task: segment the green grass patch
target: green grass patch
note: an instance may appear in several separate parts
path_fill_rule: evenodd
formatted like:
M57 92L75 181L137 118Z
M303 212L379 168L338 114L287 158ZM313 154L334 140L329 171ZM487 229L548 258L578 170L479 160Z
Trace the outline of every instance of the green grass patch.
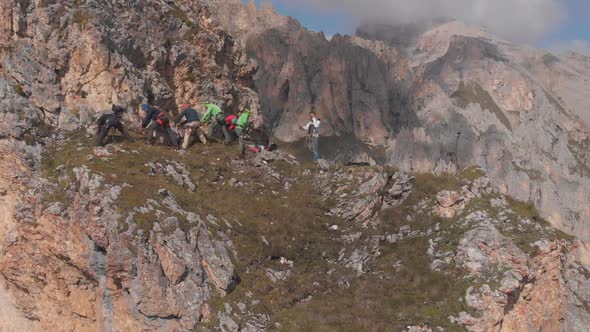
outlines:
M454 250L466 230L457 226L457 221L471 211L482 209L496 217L502 210L491 206L488 197L471 200L461 216L446 221L429 213L416 211L416 206L425 201L433 202L436 194L443 190L455 190L484 175L480 169L469 168L456 175L417 174L414 190L403 205L380 213L381 222L369 228L325 215L335 204L333 199L323 199L312 183L313 177L300 176L308 166L294 166L282 161L271 165L284 179L295 178L289 191L284 191L284 181L275 179L262 168L238 166L231 161L238 151L220 144L205 146L199 144L192 146L184 156L164 145L145 145L140 138L137 143L117 143L125 152L116 152L106 161L93 156L92 139L81 133L76 133L61 147L51 147L43 163L43 176L54 181L59 188L67 188L71 183L63 180L60 184L55 168L64 164L64 172L71 172L74 167L85 165L94 173L102 174L109 184L126 185L116 206L124 217L151 198L161 202L157 189L165 188L174 194L178 203L186 210L198 213L204 220L209 213L219 218L219 229L210 224L210 230L226 232L235 246L239 258L234 262L240 278L237 288L225 297L214 295L210 302L214 317L212 322L198 327L203 330L212 329L218 324L215 316L218 311L225 311L223 303L246 303L250 312L270 315L286 331L399 331L408 325L427 324L455 331L462 329L450 323L446 317L470 310L458 299L463 297L467 288L477 281L464 278L465 272L451 265L442 272L431 271L432 258L427 255L428 237L404 239L394 244L380 243L381 255L365 265L367 273L359 277L352 270L333 263L343 248L348 252L366 245L364 241L347 243L340 237L341 233L329 230L329 226L335 224L347 234L362 232L363 239L378 235L397 233L401 227L410 224L412 231L425 231L440 223L444 238L436 248ZM165 175L148 176L147 162L167 164L171 160L184 164L191 173L191 179L197 186L196 192L187 191ZM157 220L156 213L134 213L133 221L147 238ZM525 203L510 200L515 222L517 216L539 220L538 211ZM272 283L267 275L267 269L278 271L291 270L291 276L283 281ZM509 235L526 245L534 240L532 228L523 233L512 231ZM182 229L187 230L191 227L183 217L161 207L170 216L178 216ZM294 262L292 269L279 263L281 256ZM123 217L118 228L121 233L127 231L128 226ZM349 168L360 177L367 169ZM229 184L232 177L242 183L235 188ZM61 201L65 197L53 196L51 201ZM394 265L401 261L401 269ZM392 175L396 169L387 169Z
M20 96L23 97L28 97L26 92L24 90L21 84L17 83L14 88L16 93Z
M192 83L196 82L196 76L193 71L190 71L187 75L187 80Z
M174 17L178 19L184 23L182 24L188 25L186 26L192 27L194 24L185 11L178 6L178 5L173 3L171 6L170 10L170 14Z
M476 166L472 166L467 168L463 170L457 175L459 179L470 181L474 181L486 175L486 173L480 168Z
M86 10L82 9L78 9L80 10L75 11L73 15L73 22L74 24L78 24L81 28L82 29L86 29L89 25L90 22L94 17L91 13Z

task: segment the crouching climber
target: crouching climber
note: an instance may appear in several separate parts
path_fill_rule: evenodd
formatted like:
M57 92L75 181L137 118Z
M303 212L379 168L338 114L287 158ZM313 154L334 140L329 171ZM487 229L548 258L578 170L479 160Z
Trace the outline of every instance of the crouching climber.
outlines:
M187 149L190 143L190 140L193 134L197 134L202 144L207 144L207 140L203 132L200 127L200 118L198 112L192 108L191 108L189 104L185 104L182 106L183 112L176 117L174 121L177 126L184 117L185 121L183 127L184 138L183 139L182 148L183 150Z
M201 122L204 125L208 124L209 126L207 138L214 139L214 134L217 128L220 127L223 133L226 142L230 140L229 134L225 125L225 117L223 112L220 107L214 104L210 103L205 103L205 107L207 108L206 112Z
M146 114L142 124L142 128L147 128L148 131L147 136L147 144L153 144L153 137L154 131L159 131L164 133L168 136L169 144L178 148L178 138L176 133L172 130L170 126L170 122L169 118L165 114L165 113L154 107L148 105L144 103L141 108Z
M112 105L112 114L105 114L100 117L97 121L97 131L95 141L95 146L103 146L105 138L107 137L111 129L114 128L118 130L123 136L123 137L132 142L135 140L130 136L128 131L124 127L121 122L123 115L126 111L126 109L120 106Z
M226 139L225 144L229 144L233 142L234 138L235 135L236 137L235 129L238 118L235 114L230 114L229 116L225 117L225 122L224 124L228 133L229 140Z
M245 157L246 150L245 143L246 130L251 112L250 110L245 110L240 113L235 125L235 132L238 138L239 146L239 155L241 158Z

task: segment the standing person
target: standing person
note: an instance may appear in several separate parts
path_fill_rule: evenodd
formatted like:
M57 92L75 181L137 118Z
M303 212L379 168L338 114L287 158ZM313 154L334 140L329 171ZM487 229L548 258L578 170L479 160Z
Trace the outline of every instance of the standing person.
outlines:
M188 148L190 141L190 139L195 132L203 144L207 144L206 138L200 128L200 118L198 112L192 108L191 108L189 104L184 104L182 107L183 111L176 117L174 121L177 126L183 117L186 120L183 127L184 135L183 143L181 148L184 150Z
M123 136L125 138L131 142L135 141L129 134L127 130L123 126L121 122L123 115L126 111L126 109L120 106L112 105L112 114L105 114L100 117L97 122L98 126L95 141L95 146L104 146L104 140L107 136L109 132L112 128L116 128Z
M224 124L225 119L224 114L220 107L214 104L210 103L204 103L207 110L201 122L201 123L210 125L207 136L209 138L213 138L215 131L218 127L221 127L224 136L226 141L230 141L229 134Z
M239 151L240 151L239 155L241 158L245 157L245 130L247 127L249 119L251 112L250 110L245 110L240 113L235 125L235 132L238 137L239 147Z
M236 125L238 118L235 114L230 114L229 116L225 117L225 121L224 124L228 132L228 137L231 139L229 140L226 139L225 144L230 144L234 139L233 135L236 135L235 130Z
M300 128L308 132L308 136L311 141L311 149L312 153L313 161L316 162L320 159L319 150L319 134L320 120L316 114L313 110L310 114L310 121L304 126Z
M153 144L153 135L154 131L158 131L166 133L170 144L178 149L178 138L175 132L171 129L170 124L170 120L165 114L165 113L154 107L150 106L147 104L143 104L141 108L146 114L141 127L149 129L148 130L147 144Z

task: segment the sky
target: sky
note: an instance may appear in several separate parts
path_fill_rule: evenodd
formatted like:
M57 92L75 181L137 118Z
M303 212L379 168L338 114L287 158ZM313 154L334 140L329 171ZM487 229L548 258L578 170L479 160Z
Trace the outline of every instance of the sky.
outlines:
M590 55L590 0L415 0L265 0L272 2L279 14L295 17L307 28L317 31L322 31L329 36L337 33L346 34L353 34L360 21L371 20L400 22L417 20L443 14L456 17L471 24L483 26L491 32L515 42L529 44L556 51L571 49Z

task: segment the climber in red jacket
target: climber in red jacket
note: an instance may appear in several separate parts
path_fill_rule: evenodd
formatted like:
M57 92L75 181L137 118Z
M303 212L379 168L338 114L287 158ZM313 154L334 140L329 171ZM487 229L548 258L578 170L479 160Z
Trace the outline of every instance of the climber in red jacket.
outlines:
M228 115L230 116L225 117L224 123L227 130L229 134L226 138L225 144L229 144L234 140L232 139L236 136L235 129L238 118L235 114Z

